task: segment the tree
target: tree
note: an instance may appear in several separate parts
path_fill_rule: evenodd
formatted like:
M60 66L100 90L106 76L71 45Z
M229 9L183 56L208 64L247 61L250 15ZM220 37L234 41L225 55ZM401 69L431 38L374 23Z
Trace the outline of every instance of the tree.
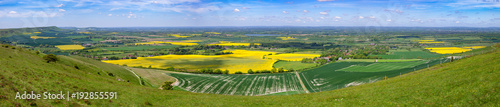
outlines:
M248 74L254 74L253 70L251 69L249 69L248 72Z
M174 83L172 82L167 81L163 83L165 84L161 86L162 90L172 90L173 88L174 87L170 84Z
M291 68L287 71L292 72L296 71L292 68Z
M173 71L176 69L174 67L170 67L165 70Z
M275 68L274 67L271 71L271 73L277 73L277 69Z
M229 72L229 70L225 69L227 70L223 71L223 74L228 74Z
M253 69L248 69L248 74L252 74L255 73L251 70Z
M236 71L238 72L235 72L235 74L244 74L240 71Z
M278 71L279 72L281 73L285 71L283 68L279 68Z
M119 60L120 58L116 56L112 56L108 59L111 60Z
M42 58L47 61L47 63L51 62L55 62L58 61L58 57L57 59L56 55L52 54L48 54L50 55L46 55Z
M218 69L217 69L212 73L217 74L222 74L222 70Z

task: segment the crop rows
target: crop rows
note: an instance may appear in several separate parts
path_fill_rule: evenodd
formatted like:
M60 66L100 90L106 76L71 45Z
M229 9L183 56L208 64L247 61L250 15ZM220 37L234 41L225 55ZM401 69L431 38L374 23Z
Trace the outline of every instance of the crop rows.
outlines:
M306 87L310 92L316 92L332 90L352 86L359 85L365 83L374 82L383 79L383 77L392 77L396 76L416 70L427 68L429 66L447 62L450 60L445 58L441 59L429 60L424 63L417 65L413 67L399 69L395 69L382 72L352 72L338 71L338 70L349 67L354 65L357 66L376 65L370 62L338 62L326 65L318 68L305 71L301 72L300 76ZM387 66L383 64L392 64L390 63L377 63L377 66ZM378 69L384 69L383 67Z
M206 93L230 95L246 95L250 96L274 94L279 93L304 93L304 90L301 86L297 76L293 73L270 74L254 75L221 75L199 74L177 73L173 73L168 75L170 75L178 79L177 86L188 91L200 93ZM375 66L381 66L377 69L387 69L387 65L396 64L394 63L385 63L363 62L338 62L326 65L313 69L304 71L299 73L300 78L309 92L316 92L332 90L372 82L383 79L383 77L393 77L416 70L427 68L429 66L447 62L449 59L436 59L434 60L430 60L411 62L407 63L416 63L410 67L405 67L398 69L392 69L381 72L352 72L338 71L338 70L352 66L365 66L370 65Z
M365 66L359 66L355 65L338 70L338 71L355 72L379 72L395 70L400 69L413 67L427 62L428 61L415 61L411 62L406 62L388 63L375 63Z
M298 92L303 93L303 89L300 84L298 78L292 73L275 74L259 75L221 75L199 74L187 74L173 73L168 75L170 75L178 79L178 83L177 86L185 90L193 92L202 93L222 94L227 95L246 95L250 96L263 95L278 93L282 93L291 92L295 93Z

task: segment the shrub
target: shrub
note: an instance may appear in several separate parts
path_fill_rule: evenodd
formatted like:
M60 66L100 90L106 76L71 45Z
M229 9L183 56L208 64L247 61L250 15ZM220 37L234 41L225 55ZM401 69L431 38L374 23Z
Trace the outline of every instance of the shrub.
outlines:
M251 68L250 70L249 68L248 73L249 74L254 74L254 73Z
M165 70L173 71L176 69L174 67L170 67Z
M240 71L236 71L238 72L235 72L235 74L244 74Z
M165 84L160 87L164 90L172 90L173 88L174 87L170 84L174 83L172 82L167 81L163 83Z
M48 54L50 55L46 55L42 58L47 61L47 63L51 62L55 62L58 61L58 57L57 59L56 55L52 54Z
M112 73L108 73L108 75L114 77L114 74Z

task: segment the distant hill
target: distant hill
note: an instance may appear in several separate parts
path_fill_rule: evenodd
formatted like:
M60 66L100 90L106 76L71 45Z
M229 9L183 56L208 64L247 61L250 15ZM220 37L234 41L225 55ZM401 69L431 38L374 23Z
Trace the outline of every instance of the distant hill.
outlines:
M25 32L32 32L49 31L58 31L62 30L57 27L53 26L49 26L47 27L41 27L25 28L20 28L4 29L0 29L0 37L7 37L18 34L21 34Z
M330 91L314 93L283 96L235 96L195 93L172 90L167 91L141 85L133 74L120 66L108 64L76 56L56 56L61 60L48 63L42 59L43 53L37 55L35 51L4 45L0 46L0 106L88 106L164 106L232 106L236 105L243 106L381 106L406 106L410 105L425 106L499 106L500 73L500 50L496 49L492 52L479 55L413 72L373 83L367 84ZM74 99L66 100L29 100L15 99L16 91L21 93L25 91L32 91L39 94L46 92L118 92L118 98L109 100L78 100ZM500 48L497 44L495 48Z

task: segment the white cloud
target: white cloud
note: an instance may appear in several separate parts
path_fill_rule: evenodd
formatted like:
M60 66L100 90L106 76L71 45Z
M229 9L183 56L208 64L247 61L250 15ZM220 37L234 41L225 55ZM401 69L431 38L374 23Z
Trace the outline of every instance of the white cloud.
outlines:
M319 2L325 2L332 1L336 1L334 0L316 0Z
M67 10L61 9L57 10L60 12L65 12Z
M59 14L56 12L52 12L36 11L29 11L23 12L9 11L8 14L3 14L5 15L1 16L0 17L54 17L62 15L63 14ZM4 13L8 13L6 12L0 11L0 14Z
M374 16L370 16L367 18L374 19L376 18Z
M174 7L164 8L154 8L150 10L161 11L172 11L181 13L186 12L190 12L201 13L209 11L214 11L219 10L221 9L217 6L217 3L207 3L209 4L195 5L178 5Z
M424 21L420 19L415 19L417 20L413 19L409 21L413 22L424 23Z
M235 17L235 20L243 21L247 20L247 17Z
M457 0L456 2L447 4L446 5L451 7L466 8L464 9L471 8L496 8L500 7L500 3L496 0L484 0L480 1L476 0Z
M288 11L283 11L282 13L286 14L290 13Z
M157 4L166 4L168 5L173 4L188 3L198 3L202 1L198 0L157 0L155 1L151 1L152 3Z
M394 13L400 14L405 13L403 11L396 9L394 10L386 9L383 11Z
M241 8L244 9L248 9L250 8L244 7Z
M455 23L460 23L460 21L456 21Z
M321 15L328 15L328 12L320 12Z
M357 17L360 19L364 19L364 17L362 16Z
M108 16L112 16L112 14L108 14Z
M337 16L335 16L335 19L341 19L341 17Z
M320 17L320 19L326 19L324 17Z
M57 5L54 7L61 7L65 5L63 4L59 4L61 5Z
M232 11L236 12L240 12L240 10L236 8Z
M388 22L389 22L393 21L390 19L385 20Z
M304 13L308 13L310 11L306 10L303 10Z

